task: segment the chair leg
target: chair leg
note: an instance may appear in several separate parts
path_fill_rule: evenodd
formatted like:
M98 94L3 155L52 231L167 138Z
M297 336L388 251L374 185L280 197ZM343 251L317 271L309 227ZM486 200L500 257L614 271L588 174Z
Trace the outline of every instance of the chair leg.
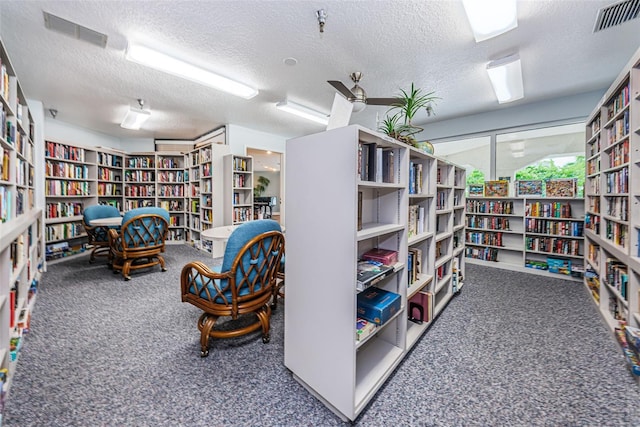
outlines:
M131 276L129 275L131 267L132 259L127 259L123 261L122 270L122 275L125 281L131 280Z
M165 265L165 261L162 255L156 255L157 258L159 262L161 267L161 271L163 272L167 271L167 269Z
M201 331L201 336L200 340L201 346L201 357L207 357L209 353L208 343L209 341L210 333L218 317L213 316L209 316L207 313L203 313L200 317L198 321L198 326Z
M270 322L271 310L269 306L265 305L262 309L255 313L258 317L262 327L262 337L263 343L270 343Z

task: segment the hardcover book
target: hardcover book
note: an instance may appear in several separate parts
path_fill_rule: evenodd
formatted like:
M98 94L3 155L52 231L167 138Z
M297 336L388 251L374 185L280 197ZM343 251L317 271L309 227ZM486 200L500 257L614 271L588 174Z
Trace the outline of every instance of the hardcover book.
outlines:
M357 318L356 323L356 338L359 342L363 340L370 335L375 331L376 325L373 323L361 318Z
M378 262L364 260L358 262L357 271L357 290L362 290L378 282L389 275L394 271L393 267L383 265Z
M361 257L366 260L379 262L387 266L390 266L394 264L398 261L398 252L396 251L378 248L374 248L364 253Z

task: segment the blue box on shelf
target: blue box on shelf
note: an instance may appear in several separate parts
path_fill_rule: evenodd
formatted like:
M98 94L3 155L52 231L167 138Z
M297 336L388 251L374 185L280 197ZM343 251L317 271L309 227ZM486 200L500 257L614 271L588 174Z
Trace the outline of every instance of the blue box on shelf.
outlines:
M561 274L570 275L571 273L571 260L563 259L551 258L547 258L548 270L549 272Z
M374 286L366 289L358 294L357 299L357 314L358 316L376 324L381 325L385 323L399 311L401 306L401 299L399 294L387 291Z

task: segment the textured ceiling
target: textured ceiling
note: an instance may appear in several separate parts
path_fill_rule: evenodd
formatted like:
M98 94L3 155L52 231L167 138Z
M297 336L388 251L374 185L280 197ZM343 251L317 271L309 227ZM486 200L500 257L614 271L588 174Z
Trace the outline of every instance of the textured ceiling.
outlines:
M598 9L609 4L612 0L518 1L518 28L488 41L475 43L460 1L235 1L0 1L0 31L27 97L43 101L45 108L58 109L58 120L123 138L193 138L227 122L289 137L321 131L324 127L274 109L274 103L287 99L329 113L335 92L326 80L341 80L350 87L349 72L363 71L362 86L371 97L388 97L414 84L440 96L433 118L418 117L419 123L440 120L606 88L640 45L640 19L595 34L591 33ZM250 100L234 97L124 60L124 50L128 40L145 43L260 89L260 95ZM518 50L523 64L525 99L510 104L498 105L485 70L486 62ZM105 49L44 28L43 10L108 35ZM127 109L138 98L144 98L153 112L141 131L124 130L118 126ZM351 121L375 129L377 112L382 116L387 108L368 106L365 111L353 115ZM328 14L324 34L319 33L315 12L323 7ZM294 57L299 61L295 66L284 65L283 58Z

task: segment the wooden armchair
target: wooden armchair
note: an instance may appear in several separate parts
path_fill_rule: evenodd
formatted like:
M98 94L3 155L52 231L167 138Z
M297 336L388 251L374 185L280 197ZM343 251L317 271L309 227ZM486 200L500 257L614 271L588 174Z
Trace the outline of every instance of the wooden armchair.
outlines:
M82 222L89 239L89 244L94 246L91 252L89 261L90 263L94 261L96 256L107 256L109 253L109 241L108 232L111 227L99 226L92 226L90 222L97 219L116 217L120 216L119 210L115 207L107 205L95 205L84 208ZM116 229L120 227L113 227Z
M131 210L125 213L120 231L109 229L109 237L114 274L120 271L125 280L131 280L129 274L131 270L149 267L160 264L162 271L166 271L165 262L161 254L165 249L165 242L169 225L169 214L167 210L155 207L145 207Z
M222 265L210 268L201 262L190 262L183 267L181 275L181 289L182 301L190 303L203 310L197 324L200 331L201 357L207 357L209 352L208 346L209 338L227 338L241 336L262 328L262 339L265 344L270 341L270 320L271 312L270 303L274 290L281 257L284 252L284 237L278 222L271 220L257 220L242 224L233 231L227 243ZM214 329L217 319L222 316L228 316L232 318L223 330ZM256 316L255 321L249 324L234 321L241 317Z

